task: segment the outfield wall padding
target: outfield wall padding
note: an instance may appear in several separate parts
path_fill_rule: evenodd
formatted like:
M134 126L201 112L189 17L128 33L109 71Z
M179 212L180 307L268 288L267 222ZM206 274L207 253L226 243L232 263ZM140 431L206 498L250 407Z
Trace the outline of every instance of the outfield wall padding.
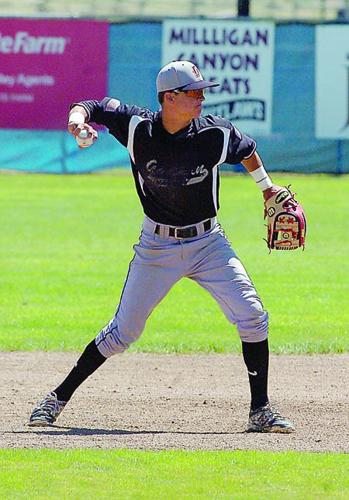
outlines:
M314 172L349 173L349 141L319 140L315 138L315 25L292 24L276 25L275 36L275 53L274 68L272 134L267 137L256 137L258 150L269 171L277 171L310 173ZM79 150L74 140L67 132L60 131L2 130L0 132L0 169L38 172L61 173L73 173L88 172L116 167L124 167L129 165L128 152L107 133L101 131L99 141L89 150ZM145 23L133 23L109 25L109 57L108 94L128 103L133 103L156 110L158 106L155 89L155 79L161 63L161 46L162 26L161 22Z

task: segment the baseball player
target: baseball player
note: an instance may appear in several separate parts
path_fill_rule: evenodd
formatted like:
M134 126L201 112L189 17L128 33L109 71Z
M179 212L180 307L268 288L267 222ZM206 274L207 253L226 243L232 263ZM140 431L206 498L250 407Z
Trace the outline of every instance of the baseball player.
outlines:
M112 355L123 352L141 336L147 319L156 305L162 300L176 282L184 277L194 280L211 294L221 307L229 322L237 326L250 385L251 401L247 428L248 432L275 432L288 433L294 430L293 424L277 412L270 404L267 391L269 350L268 345L268 315L248 274L227 239L216 217L219 206L219 165L223 163L234 164L242 163L263 193L265 201L281 187L273 185L256 150L256 142L242 133L228 120L218 116L201 116L202 105L205 99L204 89L219 85L210 81L205 81L198 68L189 61L174 61L163 67L158 74L156 82L158 97L161 107L157 112L125 104L114 98L105 98L101 101L89 100L73 104L69 116L68 131L76 137L84 130L87 137L82 146L90 145L98 136L90 122L104 125L115 138L128 149L136 189L144 211L144 219L139 241L134 247L134 256L130 264L118 307L113 318L88 345L65 380L42 400L31 413L29 426L44 426L53 424L77 388Z

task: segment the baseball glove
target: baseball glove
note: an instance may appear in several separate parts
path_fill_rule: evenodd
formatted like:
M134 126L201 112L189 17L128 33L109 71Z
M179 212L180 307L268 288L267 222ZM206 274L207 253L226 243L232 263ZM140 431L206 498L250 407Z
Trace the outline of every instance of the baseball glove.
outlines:
M266 242L270 252L272 249L279 250L291 250L303 247L304 251L306 228L306 219L304 211L301 205L295 200L294 195L290 190L288 186L279 190L264 203L265 207L264 217L267 221L268 234Z

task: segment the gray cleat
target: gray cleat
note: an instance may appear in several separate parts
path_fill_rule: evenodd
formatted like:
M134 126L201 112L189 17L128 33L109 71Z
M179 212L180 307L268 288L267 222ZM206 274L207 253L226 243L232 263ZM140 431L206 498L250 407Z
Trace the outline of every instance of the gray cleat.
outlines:
M253 411L250 411L248 425L246 430L247 432L282 433L290 433L294 432L295 428L291 421L281 416L279 412L271 407L270 403L267 403L266 405L257 409Z
M30 417L28 425L31 426L49 426L53 424L65 406L67 402L58 401L57 396L55 392L50 392L34 409Z

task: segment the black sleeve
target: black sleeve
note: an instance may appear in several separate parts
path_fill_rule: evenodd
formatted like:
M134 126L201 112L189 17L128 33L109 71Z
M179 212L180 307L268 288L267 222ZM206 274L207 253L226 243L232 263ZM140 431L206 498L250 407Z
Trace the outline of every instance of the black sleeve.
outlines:
M119 142L127 147L128 137L129 123L133 115L147 115L150 111L136 106L130 106L126 104L122 104L118 99L106 97L101 101L91 100L83 101L72 104L71 108L76 105L82 106L86 111L88 115L88 122L93 122L107 127L110 133L119 140Z
M254 152L256 148L256 143L253 139L246 135L241 133L229 120L220 116L208 115L199 120L199 126L201 127L218 128L224 131L224 142L222 145L223 150L219 153L224 155L220 158L221 163L236 164L240 163L241 161L250 157Z
M230 136L228 145L227 154L225 162L229 164L235 164L239 163L243 160L249 158L254 152L256 148L256 143L253 139L246 135L241 133L234 125L230 123Z

